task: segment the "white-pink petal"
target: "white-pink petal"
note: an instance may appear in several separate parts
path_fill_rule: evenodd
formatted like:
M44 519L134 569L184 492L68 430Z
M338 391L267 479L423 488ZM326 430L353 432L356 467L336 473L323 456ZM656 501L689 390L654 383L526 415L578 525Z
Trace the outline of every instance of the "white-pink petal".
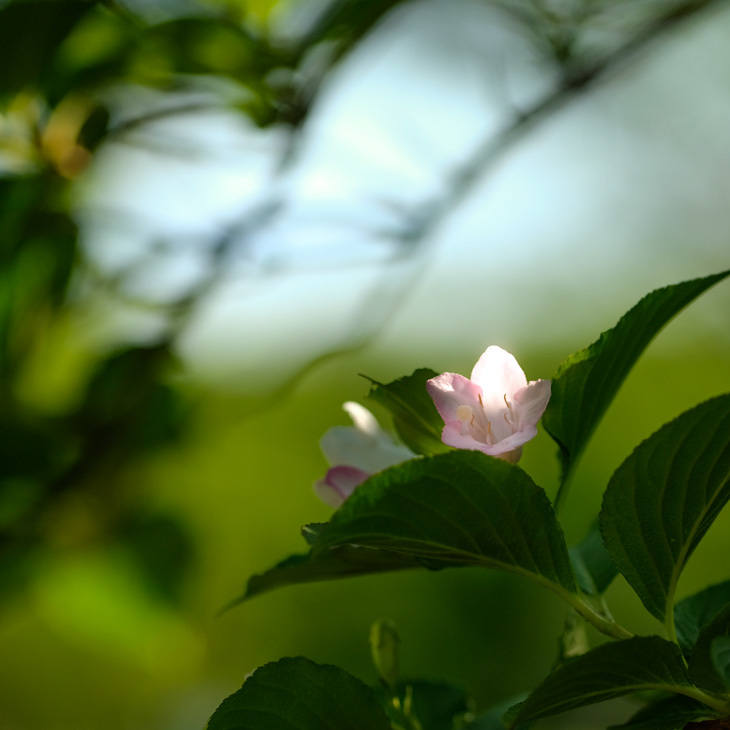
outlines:
M510 400L515 392L527 385L527 380L523 371L512 354L497 346L491 346L486 349L473 368L470 379L481 387L485 406L494 405L504 406L503 397L505 393Z
M329 506L336 508L340 507L359 485L368 479L370 475L362 470L348 466L336 466L329 469L324 479L318 480L313 486L315 492L319 498Z
M475 450L513 462L520 458L523 445L537 434L536 423L544 412L550 397L551 385L549 380L527 381L524 373L513 356L501 348L490 345L473 368L471 379L454 373L445 373L427 381L427 389L445 423L442 433L442 442L456 448Z
M518 429L528 425L535 426L543 414L547 406L551 396L551 380L539 380L532 381L525 387L514 393L513 400L518 421Z
M479 409L482 389L477 385L462 375L454 373L444 373L427 381L426 387L439 413L446 423L459 421L459 408L464 405Z

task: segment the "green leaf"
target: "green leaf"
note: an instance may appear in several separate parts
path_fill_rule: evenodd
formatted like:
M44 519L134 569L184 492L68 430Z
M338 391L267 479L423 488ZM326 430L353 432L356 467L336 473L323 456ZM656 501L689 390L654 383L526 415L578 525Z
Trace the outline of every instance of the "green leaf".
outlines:
M642 708L625 723L621 725L612 726L607 730L682 730L687 723L706 718L717 716L708 707L690 698L679 696L672 696L649 704Z
M396 551L404 555L441 562L444 566L477 565L505 570L529 577L565 596L576 592L575 581L562 532L546 494L519 467L480 453L463 450L409 461L376 474L358 488L322 531L313 548L318 553L339 545L354 544Z
M509 714L513 722L523 722L563 712L587 705L647 690L680 691L691 686L679 648L676 644L655 636L638 637L602 645L568 663L564 664L542 682L528 697L525 701L511 710Z
M616 566L604 545L600 532L598 522L596 522L582 541L569 549L572 562L581 590L590 595L597 595L603 593L609 586L618 573Z
M606 490L600 517L601 531L606 545L615 563L639 596L650 613L661 620L667 619L669 635L674 633L672 606L678 579L688 559L730 496L730 395L726 394L710 400L688 411L664 426L636 448L613 475Z
M713 664L718 675L722 680L726 692L730 687L730 636L725 635L717 637L711 642L710 653Z
M679 644L686 655L690 654L692 646L696 643L702 628L712 620L726 605L730 604L730 580L710 586L691 596L684 599L676 604L674 610L676 631Z
M695 683L699 686L714 692L725 692L727 688L722 674L718 674L712 652L712 647L717 638L730 638L730 604L722 609L710 622L703 627L694 646L692 647L689 668L690 674Z
M366 378L373 384L367 398L385 407L393 416L395 428L405 444L415 453L426 455L445 452L451 449L441 441L441 433L444 423L426 389L426 381L438 375L435 371L426 368L416 370L412 375L400 378L388 384L383 384L369 378Z
M608 407L635 363L654 337L679 312L707 289L727 276L730 270L719 274L688 281L653 291L627 312L613 328L603 333L598 340L562 363L552 381L552 396L542 420L546 429L560 447L565 481Z
M418 568L424 568L423 564L415 558L386 550L380 550L352 545L344 545L336 548L318 553L295 554L285 559L263 574L253 576L249 579L244 594L230 603L226 608L231 608L255 596L283 586L379 573Z
M408 682L399 682L396 688L396 693L401 702L401 707L405 707L408 702L412 702L412 713L418 720L423 730L453 730L463 727L464 718L470 710L471 702L463 689L440 682L435 682L423 680L416 680ZM386 693L382 689L376 690L376 695L386 701ZM394 720L398 719L398 715L394 713Z
M209 721L207 730L391 730L390 722L371 689L357 679L338 667L318 664L301 657L281 659L257 669L239 690L223 701Z
M28 86L44 85L57 69L53 62L60 45L94 3L82 0L46 0L11 3L0 9L0 46L3 52L3 61L0 65L0 95L17 92Z

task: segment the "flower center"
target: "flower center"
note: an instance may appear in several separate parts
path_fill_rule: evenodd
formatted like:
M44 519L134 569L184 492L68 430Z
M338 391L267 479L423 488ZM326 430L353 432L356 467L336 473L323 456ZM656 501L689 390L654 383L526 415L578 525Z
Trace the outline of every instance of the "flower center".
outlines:
M481 408L476 411L469 405L461 405L457 408L456 417L462 424L461 431L463 435L469 434L477 440L491 446L505 438L516 431L516 420L512 405L505 392L503 398L506 408L493 407L489 410L485 408L481 394L477 397ZM506 426L499 426L503 417Z

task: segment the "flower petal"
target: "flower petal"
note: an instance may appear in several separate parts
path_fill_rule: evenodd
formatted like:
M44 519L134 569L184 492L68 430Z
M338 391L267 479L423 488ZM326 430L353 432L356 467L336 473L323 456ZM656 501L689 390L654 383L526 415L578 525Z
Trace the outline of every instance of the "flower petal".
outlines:
M491 445L474 439L470 434L462 435L460 431L461 422L451 422L446 424L442 432L442 441L446 444L455 448L477 450L488 455L505 459L514 463L520 458L522 445L537 435L537 430L535 426L528 426Z
M354 427L367 434L377 437L383 432L376 419L368 409L356 402L348 401L343 404L342 408L346 411L352 420Z
M329 469L324 479L318 480L313 486L315 492L320 499L331 507L338 508L351 495L355 488L368 479L370 474L362 470L348 466L336 466Z
M344 465L351 466L371 474L414 457L413 453L406 447L395 442L387 432L383 430L369 410L354 402L346 402L343 407L353 420L355 426L336 426L328 430L320 440L320 447L328 463L333 466Z
M372 436L351 426L336 426L327 430L320 440L320 447L329 465L338 465L347 464L363 470L372 472L372 455L377 446L377 440Z
M481 410L479 398L482 394L481 387L460 374L452 373L444 373L427 381L426 388L443 420L447 424L459 421L457 413L460 406L468 406L475 410Z
M523 371L512 354L497 346L490 346L484 352L474 367L471 374L471 380L481 387L485 409L500 407L504 405L503 399L505 395L511 400L515 392L527 385L527 380Z
M551 396L551 380L538 380L530 382L527 386L516 391L513 396L513 400L518 430L522 429L528 426L535 426L537 422L543 415Z

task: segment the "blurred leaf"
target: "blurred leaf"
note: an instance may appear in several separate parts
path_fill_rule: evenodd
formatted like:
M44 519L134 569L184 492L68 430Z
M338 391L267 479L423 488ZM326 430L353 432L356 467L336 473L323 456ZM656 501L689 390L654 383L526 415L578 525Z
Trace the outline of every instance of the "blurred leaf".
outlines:
M643 707L624 724L613 726L608 730L681 730L687 723L711 716L715 714L706 706L689 698L680 696L673 696L649 704Z
M242 688L224 700L209 720L206 730L311 730L321 730L326 727L342 730L391 730L390 722L371 689L351 675L335 666L317 664L302 657L282 659L259 668L247 679Z
M17 0L0 8L0 48L3 54L3 61L0 65L0 95L17 92L28 86L42 87L54 71L54 58L61 44L75 26L94 4L93 0Z
M338 545L354 544L391 550L409 556L431 559L445 565L477 565L504 570L528 577L563 595L577 591L562 532L546 494L519 467L477 452L453 451L445 454L412 460L378 473L362 484L334 515L315 543L313 549L316 555Z
M399 664L399 648L401 641L395 622L390 619L380 619L372 624L369 637L371 652L371 658L381 680L390 687L394 687L397 681Z
M169 515L160 514L150 515L139 515L135 513L131 522L121 533L125 546L131 553L151 592L171 603L179 603L194 557L194 549L192 537L179 520Z
M99 365L90 379L83 402L75 416L77 428L91 438L93 447L114 444L126 451L149 451L165 445L178 439L183 430L187 409L182 397L173 389L160 381L172 367L174 361L167 348L163 346L137 347L112 354Z
M723 395L710 400L686 412L660 429L636 448L613 475L606 490L600 517L601 531L606 545L616 565L639 596L650 613L662 621L671 610L678 579L688 559L730 496L730 395Z
M712 640L710 650L711 658L715 669L724 686L723 691L727 692L730 688L730 636L724 635Z
M25 418L18 417L12 418L11 414L6 413L0 416L0 479L23 479L48 478L53 467L57 461L57 442L52 431L45 424L30 422Z
M243 81L273 66L273 53L269 65L254 40L241 26L217 17L199 18L183 17L155 25L145 31L145 43L155 45L173 65L175 71L188 74L217 74L233 76Z
M524 702L512 709L509 714L514 722L524 722L563 712L587 705L647 690L673 691L691 686L679 648L676 644L655 636L638 637L602 645L561 666L535 689Z
M0 182L0 373L8 382L17 375L25 358L36 344L39 337L48 324L48 319L64 300L75 262L77 238L77 228L67 215L48 212L46 209L57 191L54 185L42 180L16 180Z
M692 646L696 643L702 628L706 625L726 606L730 603L730 580L710 586L695 594L684 599L676 604L674 610L676 631L679 644L686 655L690 655Z
M353 545L344 545L339 547L318 553L299 554L290 556L263 574L252 576L249 580L244 594L227 606L232 607L257 595L283 586L401 570L420 568L425 566L413 557L386 550L381 550Z
M372 385L368 398L386 408L393 416L395 428L402 440L414 453L428 455L452 450L441 441L441 433L444 423L426 389L426 381L439 374L426 368L416 370L412 375L400 378L388 384L383 384L368 378Z
M688 281L653 291L645 297L619 320L616 326L602 334L598 340L562 363L552 381L552 395L542 421L547 431L560 446L564 483L595 429L623 382L642 353L659 331L680 311L711 286L725 278L730 272L726 271L719 274Z
M87 149L93 152L104 138L108 130L111 115L108 109L104 106L99 105L94 107L80 129L77 142Z
M618 570L604 544L601 536L598 522L596 522L582 541L569 549L571 559L581 590L590 595L601 594L607 589L617 574Z
M728 604L707 624L703 627L695 644L692 648L689 663L689 669L691 677L697 685L714 692L727 692L727 686L723 676L718 674L712 654L712 644L716 639L721 637L726 638L730 637L730 604Z

